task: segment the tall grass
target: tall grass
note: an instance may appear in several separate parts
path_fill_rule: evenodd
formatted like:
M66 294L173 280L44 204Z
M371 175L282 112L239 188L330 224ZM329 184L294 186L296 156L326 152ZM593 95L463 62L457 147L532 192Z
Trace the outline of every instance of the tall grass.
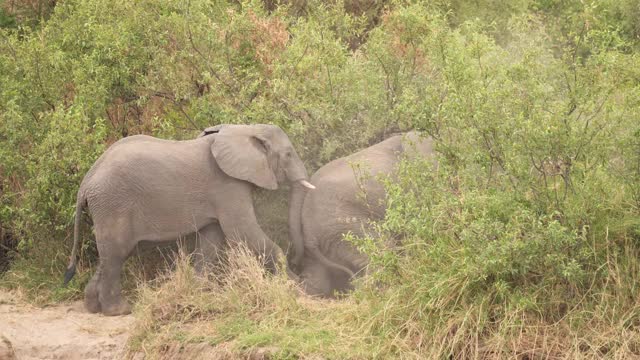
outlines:
M202 276L195 273L183 251L177 259L175 270L151 283L140 284L140 296L134 312L137 319L129 345L130 353L144 352L150 359L189 358L203 357L242 358L262 354L274 359L305 358L347 359L381 358L527 359L595 359L599 358L628 359L640 356L640 302L629 293L619 294L622 289L637 286L640 262L637 257L625 257L624 261L611 260L607 286L600 290L589 290L572 307L564 307L562 299L555 299L557 311L541 313L529 304L495 304L496 293L488 294L471 303L452 295L465 289L456 288L456 279L439 286L449 288L452 296L439 298L435 302L419 304L427 298L423 291L443 291L436 285L424 290L424 284L416 282L386 289L363 287L346 299L336 300L313 299L303 295L294 283L283 277L267 274L257 258L244 247L229 249L228 257L219 271Z
M135 309L137 321L130 343L132 352L143 351L153 358L168 358L167 352L179 356L179 349L188 348L212 353L219 352L229 352L238 356L246 356L257 351L265 351L275 358L295 358L303 356L325 356L330 353L337 358L350 358L366 357L378 345L352 325L358 314L355 310L361 306L352 301L321 301L304 296L295 283L282 276L274 276L266 273L264 265L245 247L241 245L230 249L219 270L203 275L196 274L189 262L189 257L183 251L177 259L175 271L152 283L141 284L140 297ZM205 347L192 345L203 343L210 345ZM191 351L184 357L195 356Z

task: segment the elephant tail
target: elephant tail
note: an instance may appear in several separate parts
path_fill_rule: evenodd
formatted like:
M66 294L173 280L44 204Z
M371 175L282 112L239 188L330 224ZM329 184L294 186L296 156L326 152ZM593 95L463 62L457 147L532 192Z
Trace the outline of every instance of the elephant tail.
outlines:
M77 197L75 218L74 227L74 240L69 264L65 272L64 277L64 285L65 287L75 274L76 270L76 264L77 258L78 246L80 242L80 230L82 213L84 208L86 204L86 200L82 191L79 191Z
M309 249L311 255L312 255L317 259L324 265L344 272L348 274L351 278L355 277L355 273L350 269L338 263L327 258L322 252L322 251L317 248L312 248L314 249Z

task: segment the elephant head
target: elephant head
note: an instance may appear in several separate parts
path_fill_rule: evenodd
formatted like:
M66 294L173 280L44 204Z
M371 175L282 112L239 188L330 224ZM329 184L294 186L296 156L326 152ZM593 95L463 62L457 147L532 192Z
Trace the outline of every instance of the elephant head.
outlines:
M278 184L286 180L290 182L296 182L308 188L316 188L307 181L308 175L303 163L287 136L279 127L272 125L256 124L258 125L219 125L205 129L200 137L215 133L216 138L211 147L211 151L219 166L223 172L232 177L250 182L265 189L274 190L278 188Z
M288 180L291 184L290 199L300 199L308 189L315 189L315 186L307 181L308 175L304 165L287 136L279 127L271 125L218 125L213 127L205 129L200 136L215 134L216 138L211 146L211 150L219 166L227 175L250 182L262 188L273 190L278 189L278 183ZM298 216L300 210L298 206L290 203L289 210L289 217Z

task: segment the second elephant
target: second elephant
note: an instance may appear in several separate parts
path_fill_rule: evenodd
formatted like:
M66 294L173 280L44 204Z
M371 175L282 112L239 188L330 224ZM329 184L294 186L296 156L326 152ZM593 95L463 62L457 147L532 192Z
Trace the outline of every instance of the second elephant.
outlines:
M357 236L362 236L373 231L370 221L383 219L386 211L385 189L379 180L379 176L391 176L403 156L411 157L420 156L432 158L436 165L432 138L424 138L413 131L402 135L397 135L349 156L337 159L320 168L310 180L318 189L310 192L302 190L291 192L290 204L289 235L296 254L291 260L291 265L299 269L307 293L320 296L332 296L336 291L341 292L351 289L351 279L365 268L368 262L367 256L359 252L353 244L343 240L343 236L349 232Z

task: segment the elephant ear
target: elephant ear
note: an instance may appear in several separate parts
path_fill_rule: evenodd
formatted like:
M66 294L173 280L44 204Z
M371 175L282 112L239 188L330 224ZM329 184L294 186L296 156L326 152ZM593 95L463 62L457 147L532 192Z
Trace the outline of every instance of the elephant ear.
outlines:
M226 134L222 131L216 135L216 139L211 146L211 151L219 166L226 174L232 177L250 182L265 189L274 190L278 188L276 177L267 160L267 147L266 140L256 135L238 134Z
M220 132L221 129L227 125L225 124L221 124L217 125L205 128L197 137L198 138L203 137L208 135L213 134Z

